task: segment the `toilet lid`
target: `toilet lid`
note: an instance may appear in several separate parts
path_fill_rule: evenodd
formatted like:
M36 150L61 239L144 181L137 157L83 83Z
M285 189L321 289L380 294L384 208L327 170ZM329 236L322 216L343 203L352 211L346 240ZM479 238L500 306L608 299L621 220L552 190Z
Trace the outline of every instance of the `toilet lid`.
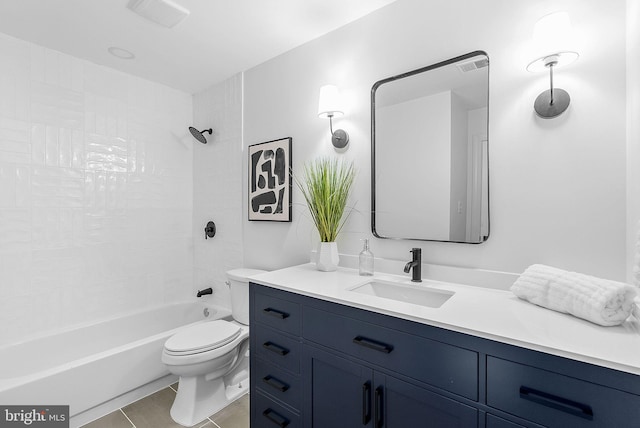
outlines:
M191 353L200 352L217 348L229 343L239 336L241 329L238 325L222 320L216 320L194 325L184 329L168 339L165 343L165 349L171 352L184 353Z

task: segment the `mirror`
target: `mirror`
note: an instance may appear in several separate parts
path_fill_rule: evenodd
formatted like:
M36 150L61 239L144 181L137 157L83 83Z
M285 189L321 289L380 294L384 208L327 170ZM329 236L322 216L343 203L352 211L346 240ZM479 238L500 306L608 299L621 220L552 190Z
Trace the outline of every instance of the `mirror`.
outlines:
M378 81L373 85L371 94L372 120L372 233L380 238L473 243L483 243L489 236L488 98L489 78L489 58L484 51L476 51L445 61Z

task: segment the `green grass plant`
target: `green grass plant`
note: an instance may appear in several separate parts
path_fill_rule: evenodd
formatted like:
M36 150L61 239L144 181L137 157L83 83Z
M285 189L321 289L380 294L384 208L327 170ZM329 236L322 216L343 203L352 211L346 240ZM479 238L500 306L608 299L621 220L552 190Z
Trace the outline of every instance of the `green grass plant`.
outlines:
M347 163L336 159L320 158L305 164L303 180L295 180L305 199L311 215L320 236L321 242L334 242L348 218L348 214L344 215L349 194L355 178L355 169L353 163Z

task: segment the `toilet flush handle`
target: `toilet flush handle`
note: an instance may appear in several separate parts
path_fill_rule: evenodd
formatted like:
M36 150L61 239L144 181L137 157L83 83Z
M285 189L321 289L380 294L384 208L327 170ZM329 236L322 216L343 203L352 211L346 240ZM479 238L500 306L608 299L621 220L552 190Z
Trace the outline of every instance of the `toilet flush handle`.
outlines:
M225 283L230 289L231 284L230 281L226 280Z

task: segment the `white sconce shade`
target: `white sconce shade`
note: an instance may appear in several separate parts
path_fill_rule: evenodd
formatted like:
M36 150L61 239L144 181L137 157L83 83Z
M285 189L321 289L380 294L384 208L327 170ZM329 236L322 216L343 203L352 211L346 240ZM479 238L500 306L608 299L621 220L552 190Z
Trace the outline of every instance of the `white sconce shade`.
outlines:
M343 115L342 102L338 88L333 85L325 85L320 88L318 110L318 117L327 118L330 120L330 129L333 146L337 149L345 149L349 141L349 136L347 132L341 129L333 130L332 120L335 115Z
M320 88L318 110L318 116L325 118L339 114L343 114L340 94L338 88L334 85L325 85Z
M535 23L533 34L533 40L537 47L542 50L542 53L547 54L561 50L565 50L571 47L571 22L567 12L556 12L544 16Z

